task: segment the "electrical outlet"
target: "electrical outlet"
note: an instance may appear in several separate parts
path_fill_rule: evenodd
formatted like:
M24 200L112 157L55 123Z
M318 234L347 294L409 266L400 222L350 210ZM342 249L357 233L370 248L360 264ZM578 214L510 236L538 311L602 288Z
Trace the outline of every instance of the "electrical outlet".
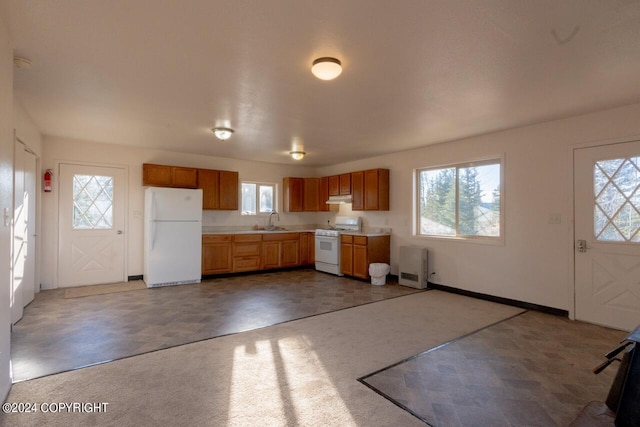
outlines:
M6 227L10 227L10 219L9 208L4 208L4 226Z

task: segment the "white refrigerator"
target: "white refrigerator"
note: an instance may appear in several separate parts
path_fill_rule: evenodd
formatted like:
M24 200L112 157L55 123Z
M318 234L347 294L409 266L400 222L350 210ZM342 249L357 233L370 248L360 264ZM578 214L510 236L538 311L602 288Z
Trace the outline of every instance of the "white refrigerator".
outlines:
M202 208L203 193L201 189L183 189L150 187L145 190L144 243L144 264L143 279L148 287L154 287L201 282Z

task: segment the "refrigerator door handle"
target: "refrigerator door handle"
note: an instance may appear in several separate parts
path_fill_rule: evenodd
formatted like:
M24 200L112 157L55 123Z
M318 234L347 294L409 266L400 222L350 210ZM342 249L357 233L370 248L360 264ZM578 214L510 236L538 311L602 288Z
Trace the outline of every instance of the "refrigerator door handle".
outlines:
M155 192L151 192L151 206L150 219L149 219L151 223L151 239L150 250L153 250L155 245L156 235L156 203Z

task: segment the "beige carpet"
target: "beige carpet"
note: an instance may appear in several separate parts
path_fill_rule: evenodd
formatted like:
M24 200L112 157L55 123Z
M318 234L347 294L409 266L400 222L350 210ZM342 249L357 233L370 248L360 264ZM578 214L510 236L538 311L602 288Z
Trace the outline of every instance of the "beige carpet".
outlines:
M64 298L69 299L94 295L98 295L144 289L148 289L143 280L135 280L137 281L122 282L110 284L96 285L69 288L65 289Z
M425 426L422 422L358 382L358 378L440 344L519 313L520 309L436 291L429 291L294 321L270 327L195 343L13 385L7 402L108 402L107 412L90 414L68 413L41 413L0 415L0 424L10 426L46 425L51 426L108 425L119 426L183 425L212 426Z

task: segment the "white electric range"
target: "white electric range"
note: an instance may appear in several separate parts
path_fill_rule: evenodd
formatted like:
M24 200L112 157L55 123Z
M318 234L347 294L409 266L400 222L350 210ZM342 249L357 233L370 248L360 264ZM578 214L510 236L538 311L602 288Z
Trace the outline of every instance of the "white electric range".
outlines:
M354 231L359 232L362 228L362 219L358 217L337 216L335 220L335 227L327 229L317 229L315 232L315 264L316 270L330 273L342 276L340 264L340 234L345 231Z

